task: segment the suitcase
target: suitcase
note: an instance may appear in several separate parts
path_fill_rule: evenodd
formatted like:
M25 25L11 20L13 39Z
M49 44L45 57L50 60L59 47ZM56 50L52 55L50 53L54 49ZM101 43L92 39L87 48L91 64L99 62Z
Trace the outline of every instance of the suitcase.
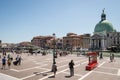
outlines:
M18 61L14 61L13 64L16 65L18 64Z

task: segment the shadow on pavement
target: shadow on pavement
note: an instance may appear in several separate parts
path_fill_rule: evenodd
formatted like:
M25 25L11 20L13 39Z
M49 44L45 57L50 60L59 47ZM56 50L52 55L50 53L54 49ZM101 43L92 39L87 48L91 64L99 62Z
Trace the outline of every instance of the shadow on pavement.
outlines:
M65 76L66 78L70 78L72 76Z
M47 77L50 78L55 78L54 74L53 76Z
M33 74L46 76L48 75L46 74L52 72L50 71L42 73L40 72L34 72Z

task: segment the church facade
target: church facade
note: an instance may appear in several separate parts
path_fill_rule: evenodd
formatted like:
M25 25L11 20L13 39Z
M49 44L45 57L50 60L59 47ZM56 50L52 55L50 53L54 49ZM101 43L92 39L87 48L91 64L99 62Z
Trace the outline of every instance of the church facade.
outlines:
M108 22L110 21L106 19L106 14L104 13L104 9L101 15L101 20L97 23L95 27L93 36L91 36L90 43L90 49L95 50L106 50L111 47L114 46L119 46L120 44L120 32L117 32L114 28L112 24L113 23Z

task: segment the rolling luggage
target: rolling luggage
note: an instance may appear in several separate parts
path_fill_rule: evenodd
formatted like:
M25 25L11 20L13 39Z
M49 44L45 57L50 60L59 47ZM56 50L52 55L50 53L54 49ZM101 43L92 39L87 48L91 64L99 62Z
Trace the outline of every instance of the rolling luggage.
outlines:
M13 64L16 65L18 64L18 61L14 61Z

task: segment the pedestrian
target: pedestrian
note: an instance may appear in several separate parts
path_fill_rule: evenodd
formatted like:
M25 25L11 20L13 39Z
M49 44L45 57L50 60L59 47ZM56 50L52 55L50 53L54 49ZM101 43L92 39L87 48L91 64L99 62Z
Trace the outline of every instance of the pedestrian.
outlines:
M114 54L112 54L114 53L110 54L110 61L113 62L114 58Z
M17 60L13 62L14 65L18 65L19 61L19 55L17 55L16 59Z
M7 51L3 50L3 56L6 56L6 52Z
M99 52L97 52L98 58L99 56Z
M8 60L10 58L10 54L8 54L7 56Z
M12 59L11 61L11 58L8 58L7 62L8 66L9 70L10 68Z
M6 63L6 58L5 55L2 59L2 69L6 70L5 69Z
M114 61L114 52L112 55L112 61Z
M70 63L69 61L69 66L70 72L70 76L74 76L74 63L72 59Z
M22 60L21 56L19 56L18 61L19 65L21 65L21 60Z
M103 59L103 55L101 51L100 55L100 59Z
M17 62L19 58L19 55L17 55L16 60Z
M55 76L57 71L57 67L55 62L52 67L52 69L54 73L54 78Z

